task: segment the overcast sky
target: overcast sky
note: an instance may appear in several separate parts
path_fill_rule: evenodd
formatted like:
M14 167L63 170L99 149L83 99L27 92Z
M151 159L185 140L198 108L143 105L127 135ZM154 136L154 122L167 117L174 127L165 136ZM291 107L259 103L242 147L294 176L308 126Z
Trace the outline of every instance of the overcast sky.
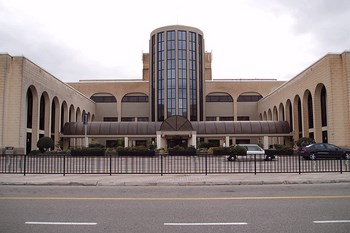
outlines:
M214 79L274 78L280 80L289 80L328 53L339 53L350 50L350 0L197 0L29 0L0 0L0 53L7 53L14 56L24 56L60 79L66 82L74 82L84 79L142 79L142 52L150 52L148 47L150 32L159 27L177 24L195 27L203 31L206 51L213 53L212 67Z

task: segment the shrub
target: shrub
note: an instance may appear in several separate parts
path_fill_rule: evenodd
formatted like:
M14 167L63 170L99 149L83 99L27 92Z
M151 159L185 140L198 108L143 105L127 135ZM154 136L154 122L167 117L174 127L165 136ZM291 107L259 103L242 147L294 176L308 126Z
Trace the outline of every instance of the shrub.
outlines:
M103 156L105 155L105 151L104 149L96 148L86 148L82 149L72 149L71 151L71 155L74 156Z
M150 150L143 146L137 146L133 147L118 147L116 151L119 156L151 156L155 155L155 151L154 150Z
M210 149L208 148L213 147L213 144L209 142L203 142L199 144L198 148L205 148Z
M42 137L38 140L37 145L38 149L39 147L40 152L44 153L45 152L49 149L54 147L54 143L52 139L49 137Z
M99 143L90 143L89 146L89 148L105 148L105 146Z
M247 153L247 151L245 147L240 146L236 145L238 146L234 146L230 147L230 153L234 155L246 155Z

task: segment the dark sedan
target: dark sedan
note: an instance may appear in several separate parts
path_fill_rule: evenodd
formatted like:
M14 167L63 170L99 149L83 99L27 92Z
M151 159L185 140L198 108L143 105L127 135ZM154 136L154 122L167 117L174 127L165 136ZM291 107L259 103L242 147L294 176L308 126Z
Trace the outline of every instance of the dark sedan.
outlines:
M304 159L309 159L313 160L318 159L341 159L339 158L346 159L350 160L350 149L343 148L336 146L332 144L324 143L318 143L316 144L312 144L301 148L299 152Z

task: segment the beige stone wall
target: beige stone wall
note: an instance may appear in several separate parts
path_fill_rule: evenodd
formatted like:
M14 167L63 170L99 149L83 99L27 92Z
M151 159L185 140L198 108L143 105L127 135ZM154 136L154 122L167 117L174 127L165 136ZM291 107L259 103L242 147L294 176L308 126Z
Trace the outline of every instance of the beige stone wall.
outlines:
M149 97L149 82L141 80L124 80L126 81L120 80L96 80L94 81L84 81L73 83L68 83L69 85L83 93L88 97L90 97L97 93L108 93L113 95L117 99L116 108L117 113L118 121L121 121L122 113L122 99L126 94L135 93L143 93ZM146 115L142 111L141 116ZM144 111L144 108L139 110ZM149 109L147 111L149 114Z
M1 97L1 126L0 146L1 150L8 146L13 146L16 152L21 149L25 140L25 134L19 134L19 132L23 132L23 121L22 123L23 115L20 111L25 108L22 101L23 97L22 88L22 71L23 58L15 58L8 55L0 55L0 69L1 79L0 83L2 96Z
M311 94L313 99L314 130L316 142L322 142L322 130L328 130L328 142L343 146L349 146L350 142L349 131L350 131L349 118L349 70L349 51L342 54L329 54L322 58L285 84L275 90L274 92L267 96L258 103L258 112L263 115L269 112L273 112L275 106L278 110L281 103L284 107L284 112L286 112L286 104L289 99L293 107L293 133L295 141L299 138L298 131L297 111L295 101L298 97L301 99L302 113L303 136L309 137L308 120L306 99L302 98L308 90ZM320 107L317 103L317 93L323 84L327 92L327 121L328 125L327 129L320 126Z
M244 105L245 110L238 109L239 106L242 106L241 103L237 104L237 100L240 95L244 93L258 93L264 96L268 95L270 93L275 89L284 83L284 81L268 80L211 80L205 82L205 96L211 93L216 92L225 92L232 96L233 100L232 107L233 105L233 114L236 120L238 115L239 116L248 112L249 112L249 116L257 116L258 114L257 109L255 104L248 103L247 105ZM228 110L220 108L222 109L215 109L217 116L226 116ZM210 109L206 109L212 107L206 103L205 105L205 113L210 113L211 111ZM204 116L204 120L205 118L208 116Z
M55 142L58 143L61 127L60 123L61 119L61 107L63 104L66 108L64 119L69 120L68 114L70 106L74 107L75 111L79 108L81 113L84 111L90 114L90 116L95 115L95 105L93 101L41 68L29 60L23 57L12 57L8 55L0 55L0 71L1 79L0 84L1 96L1 125L0 150L7 146L15 146L15 153L24 153L26 146L26 132L32 133L32 149L36 149L36 144L40 133L51 137L51 121L49 116L48 118L44 132L39 130L40 98L43 93L48 97L48 110L45 115L51 116L51 104L54 99L58 105L56 113L56 123ZM33 91L33 119L32 129L27 130L27 117L26 113L27 103L27 92L29 88Z

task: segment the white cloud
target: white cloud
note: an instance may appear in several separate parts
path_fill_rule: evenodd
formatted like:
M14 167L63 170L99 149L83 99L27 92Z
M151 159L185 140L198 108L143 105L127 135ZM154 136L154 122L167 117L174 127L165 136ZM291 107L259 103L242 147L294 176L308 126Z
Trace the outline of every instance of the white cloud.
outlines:
M49 1L43 0L0 0L0 52L6 52L12 55L23 55L64 81L76 81L80 79L131 78L142 78L142 51L148 52L149 35L155 28L175 24L181 24L196 27L204 32L207 51L213 51L213 61L212 65L214 78L274 78L286 80L291 78L328 52L340 52L349 49L348 38L350 28L346 24L350 21L348 1L337 0L333 1L273 0L260 1L256 0L245 1L241 0L232 1L186 0L171 1L165 0L131 0L127 1L107 0L53 0Z

